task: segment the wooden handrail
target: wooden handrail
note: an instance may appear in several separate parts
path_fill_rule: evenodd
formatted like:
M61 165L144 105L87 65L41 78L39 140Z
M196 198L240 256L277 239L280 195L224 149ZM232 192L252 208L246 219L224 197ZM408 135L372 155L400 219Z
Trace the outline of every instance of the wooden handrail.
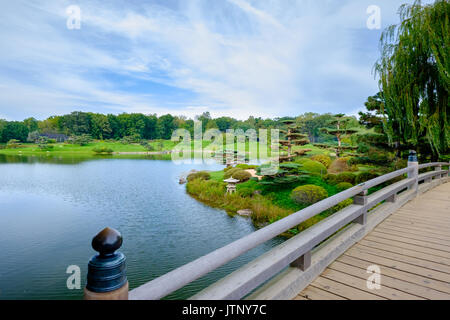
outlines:
M418 166L417 162L413 162L406 168L395 171L365 182L314 204L229 244L136 288L129 293L129 299L136 300L144 299L149 300L160 299L192 282L261 244L271 239L349 198L355 197L355 203L345 208L304 231L295 237L286 241L242 268L193 297L203 299L240 299L291 263L298 261L303 268L308 268L308 261L312 248L347 224L353 221L364 224L367 211L382 201L394 202L397 193L406 188L417 188L418 182L438 176L448 175L449 170L439 170L418 175L419 168L445 166L449 163L435 163ZM407 178L384 188L367 197L366 190L405 174L409 174ZM251 266L251 272L244 272Z

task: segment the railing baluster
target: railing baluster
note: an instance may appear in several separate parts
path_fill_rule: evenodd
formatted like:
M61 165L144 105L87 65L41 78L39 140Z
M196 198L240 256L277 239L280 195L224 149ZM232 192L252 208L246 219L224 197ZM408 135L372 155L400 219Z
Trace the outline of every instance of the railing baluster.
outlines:
M311 251L309 251L303 255L296 260L291 263L290 266L292 267L302 269L300 270L304 271L310 267L311 263Z
M440 171L442 170L442 166L440 165L439 165L435 167L435 171ZM441 179L445 176L442 174L438 174L440 175L436 176L437 179Z
M408 173L408 178L414 178L415 180L414 184L412 186L408 187L408 190L414 190L417 194L418 190L418 185L419 165L417 157L417 153L413 150L410 150L410 153L408 159L408 167L411 167L411 169Z
M364 190L364 191L360 193L354 197L354 204L363 206L364 207L362 212L360 216L359 216L353 221L356 223L363 225L365 225L367 220L367 213L368 209L366 208L368 201L368 190Z
M392 194L394 195L389 196L386 200L386 202L393 203L395 203L397 200L397 193Z

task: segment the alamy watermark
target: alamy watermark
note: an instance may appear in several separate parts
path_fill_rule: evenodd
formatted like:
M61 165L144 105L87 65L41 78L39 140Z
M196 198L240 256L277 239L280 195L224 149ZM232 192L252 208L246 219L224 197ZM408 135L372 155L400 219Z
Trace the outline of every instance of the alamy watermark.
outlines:
M379 6L375 5L371 5L367 8L366 12L369 16L366 22L366 25L368 29L373 30L377 30L381 29L381 9Z
M79 6L75 5L71 5L66 8L66 13L68 17L66 21L66 25L69 30L78 29L82 28L81 27L81 9Z
M370 274L366 282L366 285L369 290L380 290L381 288L381 270L379 266L377 265L371 265L367 267L367 271L366 272Z
M245 131L241 129L229 129L223 132L218 129L208 129L203 133L201 121L195 121L193 139L190 132L186 129L177 129L173 132L171 140L179 143L172 149L171 156L172 161L178 164L204 163L209 164L220 162L233 165L239 163L264 161L267 164L261 168L261 175L273 175L278 171L279 165L279 129L271 129L269 134L269 130L265 129L259 129L258 132L254 129L249 129Z
M67 278L66 285L69 290L72 290L77 289L77 290L81 289L81 270L79 266L75 265L71 265L67 267L66 272L66 273L71 275Z

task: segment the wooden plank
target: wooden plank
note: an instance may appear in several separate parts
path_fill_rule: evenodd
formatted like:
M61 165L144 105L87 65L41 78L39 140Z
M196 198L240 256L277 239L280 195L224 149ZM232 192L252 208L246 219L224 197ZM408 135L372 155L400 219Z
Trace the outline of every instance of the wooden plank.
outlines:
M356 300L386 300L385 298L372 294L366 292L335 281L330 280L321 276L319 276L312 284L312 285L321 289L338 295L347 299Z
M449 208L441 207L443 206L438 206L431 204L415 203L417 204L409 203L402 208L406 209L413 210L417 212L421 211L426 213L429 212L431 213L434 212L438 213L445 214L447 213Z
M439 300L443 300L450 299L450 294L434 290L417 284L392 277L391 277L383 273L384 270L380 267L381 274L380 275L380 285L383 287L387 287L399 290L420 298L427 299ZM366 281L369 275L366 270L368 268L362 268L353 266L339 261L334 261L329 267L329 269L335 270L349 274L362 279Z
M429 269L428 268L414 265L375 255L361 251L347 251L344 255L350 256L364 260L372 262L378 265L383 265L388 267L393 268L423 276L429 278L445 282L450 282L450 275L446 273L441 272Z
M347 300L345 298L330 292L321 289L312 285L310 285L302 291L299 295L300 297L301 295L304 299L313 300Z
M446 214L442 214L434 212L433 213L427 212L422 212L415 210L408 210L403 207L394 213L396 216L397 214L407 216L415 216L420 218L424 218L428 219L428 218L436 220L441 220L449 221L450 219L450 215Z
M376 264L380 267L382 275L390 276L390 277L409 282L431 289L445 293L450 295L450 283L432 279L427 277L406 271L404 271L398 268L386 266L381 264L377 262ZM352 256L347 255L343 255L336 260L336 261L361 268L365 270L371 265L375 263L372 261L368 261L357 258ZM412 270L408 270L417 272L417 270Z
M417 258L445 265L450 266L450 258L446 258L432 255L427 253L420 252L416 250L412 250L399 247L389 244L384 244L377 242L372 241L366 238L360 241L359 244L364 246L373 248L387 251L403 255Z
M371 234L363 238L366 240L390 246L394 246L400 248L412 250L419 252L425 253L439 257L450 259L450 252L446 252L441 250L438 250L420 246L421 245L416 245L405 242L398 241L394 241Z
M381 224L377 227L376 231L381 231L385 233L389 233L399 235L410 238L420 240L427 242L435 243L440 244L444 246L450 246L450 241L440 238L439 237L428 234L421 233L417 231L411 230L404 228L387 225L381 225Z
M428 217L421 217L410 215L402 215L397 212L390 217L389 216L389 220L397 220L408 221L414 222L418 224L423 224L429 226L442 228L446 228L447 231L450 230L450 221L447 221L443 219L435 219Z
M435 239L442 240L447 241L445 242L450 242L450 236L445 234L443 232L436 230L429 230L431 229L425 230L425 228L423 227L413 226L408 224L394 223L387 221L386 221L382 223L377 227L388 228L399 231L403 231L424 236Z
M425 299L405 292L401 291L385 286L381 286L379 290L367 288L367 279L362 279L349 274L329 268L323 272L322 277L345 284L349 286L366 292L380 296L390 300L421 300Z
M398 209L401 212L406 212L414 214L419 214L425 216L434 216L438 217L447 218L449 217L449 213L446 211L442 209L443 210L436 209L438 210L420 210L416 208L418 207L410 207L404 206Z
M445 265L426 260L395 253L384 250L373 248L367 247L359 244L349 250L356 251L362 251L371 254L377 255L398 261L418 266L437 271L447 273L450 277L450 266Z
M437 223L441 222L450 223L450 217L439 216L426 214L422 214L410 211L398 210L393 216L405 217L406 218L411 218L429 221L430 222Z
M348 250L328 267L316 280L301 293L302 298L319 299L333 299L337 297L351 299L419 299L450 300L450 184L445 184L434 188L411 201L381 223L363 239ZM367 267L376 264L381 268L381 290L371 290L367 288L366 282L368 278Z
M412 244L428 248L439 250L446 252L450 252L450 246L439 244L441 243L429 242L424 240L414 236L414 235L410 236L407 234L400 234L397 232L393 232L388 230L378 229L373 231L368 235L373 235L379 237L391 240Z
M450 227L447 227L443 222L441 226L435 225L431 225L426 223L420 222L415 221L412 219L397 217L391 217L383 221L383 224L387 224L399 226L404 226L415 230L419 230L427 233L430 232L436 233L450 239L450 232L449 234Z

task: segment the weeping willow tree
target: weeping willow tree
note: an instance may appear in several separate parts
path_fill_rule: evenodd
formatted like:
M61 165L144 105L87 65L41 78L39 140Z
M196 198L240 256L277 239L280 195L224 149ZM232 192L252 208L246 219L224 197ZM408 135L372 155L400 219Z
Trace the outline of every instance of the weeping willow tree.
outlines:
M425 152L432 152L433 158L437 158L440 154L449 152L450 129L448 116L450 109L448 96L450 85L450 62L449 58L450 34L449 16L450 12L450 0L438 0L430 5L422 5L421 1L416 1L411 5L402 5L399 10L401 24L389 26L383 33L380 40L381 57L375 65L375 71L379 78L379 83L384 99L383 112L385 116L383 122L391 143L394 137L400 138L400 142L411 145Z

